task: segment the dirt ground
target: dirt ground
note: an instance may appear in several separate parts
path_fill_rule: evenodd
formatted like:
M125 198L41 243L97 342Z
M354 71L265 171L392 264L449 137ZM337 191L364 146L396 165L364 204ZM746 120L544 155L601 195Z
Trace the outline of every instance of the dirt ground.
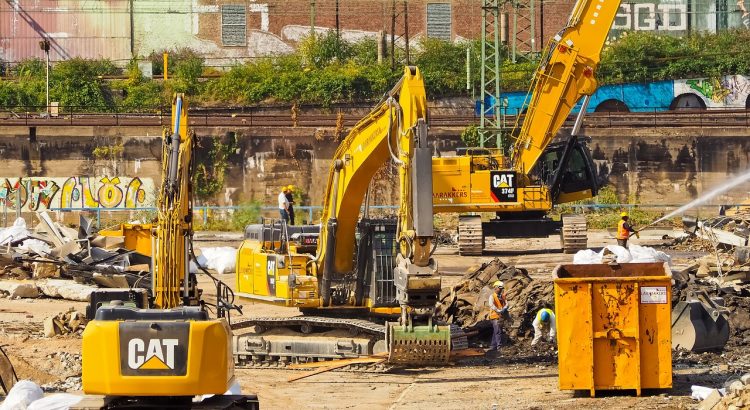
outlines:
M557 364L553 353L547 352L536 357L519 357L513 354L514 349L507 349L494 358L473 358L441 368L405 369L386 373L346 372L330 372L289 383L287 379L301 371L281 369L238 369L236 373L244 393L257 393L263 408L363 409L558 408L690 408L697 405L689 396L691 384L718 387L738 370L719 360L702 363L684 363L677 361L674 365L674 386L672 390L647 392L636 398L632 392L601 392L597 398L557 389ZM0 344L10 357L20 378L29 378L53 390L76 389L76 376L80 376L80 337L71 335L46 338L42 337L42 321L47 317L73 308L83 313L85 303L46 299L3 299L0 303ZM545 239L495 240L490 242L487 254L481 257L460 257L455 248L445 247L436 252L444 286L452 286L466 270L498 256L505 263L527 268L532 278L549 278L556 264L572 262L572 256L560 252L558 237ZM245 316L286 316L297 313L292 310L241 300ZM240 237L232 235L199 240L195 246L237 245ZM589 246L595 248L614 242L608 232L590 232ZM673 263L678 267L701 255L683 252L673 252ZM655 245L660 242L658 235L644 236L634 243ZM207 281L203 281L205 295L209 300L214 292ZM234 275L223 275L223 279L234 286ZM516 343L531 343L527 339Z

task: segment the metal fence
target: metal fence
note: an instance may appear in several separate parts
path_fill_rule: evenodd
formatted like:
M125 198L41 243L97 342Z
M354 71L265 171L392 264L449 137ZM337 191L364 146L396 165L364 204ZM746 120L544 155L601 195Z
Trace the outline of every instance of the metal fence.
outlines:
M78 215L83 215L92 220L97 229L102 229L129 222L139 221L144 223L155 220L157 208L151 206L143 208L51 208L46 210L56 215L57 221L74 226L78 225ZM215 206L205 205L193 207L193 220L197 229L235 230L240 231L241 227L233 226L235 213L245 206ZM552 210L568 213L584 214L606 210L626 210L631 211L636 209L665 214L685 204L565 204ZM318 223L322 213L322 206L296 206L295 210L296 224L313 224ZM33 220L35 212L25 211L20 213L6 207L2 211L2 220L3 226L12 225L17 216L21 216L28 222ZM716 204L707 205L703 204L688 210L685 214L704 216L714 216L718 214L720 205ZM370 206L370 216L375 217L392 216L396 214L398 207L393 205ZM257 222L260 223L262 218L279 218L278 208L273 206L262 206L259 210ZM728 207L744 206L748 204L722 204Z
M720 127L743 128L750 126L750 110L736 109L682 110L668 111L652 108L647 111L631 112L602 112L588 113L584 118L584 126L594 128L615 128L692 127L705 128ZM138 112L92 112L85 107L66 107L56 116L50 117L42 113L47 107L0 107L0 126L123 126L168 126L170 121L169 107ZM224 109L195 109L190 111L189 124L194 127L216 127L220 126L247 127L267 126L272 127L320 127L337 125L340 114L345 127L352 127L364 115L340 110L328 113L312 112L308 113L302 112L293 119L290 112L258 107L239 107ZM480 123L478 117L466 109L449 111L434 107L430 113L429 123L434 127L463 127ZM525 113L509 113L503 116L503 122L510 126L523 120ZM564 127L571 127L577 116L571 114L567 117Z

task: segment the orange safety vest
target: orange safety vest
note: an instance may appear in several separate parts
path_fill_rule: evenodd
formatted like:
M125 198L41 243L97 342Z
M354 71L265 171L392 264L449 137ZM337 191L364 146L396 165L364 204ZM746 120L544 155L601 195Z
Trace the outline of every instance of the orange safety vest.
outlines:
M502 309L505 305L505 298L503 294L502 298L498 297L497 293L493 291L493 302L494 306L498 309ZM489 318L492 320L499 319L500 317L498 313L496 311L492 310L490 313Z
M629 239L630 233L624 226L626 222L625 220L620 220L618 224L617 234L616 238L619 239L625 239L623 240Z

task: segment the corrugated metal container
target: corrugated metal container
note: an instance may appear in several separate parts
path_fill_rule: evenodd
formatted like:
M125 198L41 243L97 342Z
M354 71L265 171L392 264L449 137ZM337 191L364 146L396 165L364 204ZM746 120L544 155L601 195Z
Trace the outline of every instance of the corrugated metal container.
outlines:
M666 264L660 263L560 265L554 269L555 310L558 342L559 386L561 390L589 390L592 398L597 390L611 390L634 389L639 396L643 388L672 388L671 326L671 272Z
M130 60L130 12L128 0L82 1L49 0L27 1L14 0L0 2L0 59L10 62L15 62L32 57L44 58L44 53L39 46L39 41L48 37L51 43L50 58L52 62L78 57L87 58L107 58L113 60Z

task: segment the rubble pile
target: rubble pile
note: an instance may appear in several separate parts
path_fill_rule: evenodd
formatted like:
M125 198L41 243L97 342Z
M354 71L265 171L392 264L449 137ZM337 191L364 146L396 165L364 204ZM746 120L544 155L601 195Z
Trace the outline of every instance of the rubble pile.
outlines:
M744 409L750 407L750 373L742 375L739 379L731 379L725 383L725 388L719 389L711 389L699 386L692 386L693 397L701 401L697 408L700 410L735 410Z
M93 233L92 223L82 215L78 230L55 223L46 212L40 212L35 215L39 222L34 229L29 230L24 219L18 218L11 227L0 229L0 278L18 281L48 279L75 279L80 282L95 284L104 287L128 287L139 281L142 286L149 287L147 274L150 266L150 257L124 247L124 236L104 236Z
M746 209L741 212L736 212L730 215L720 215L716 217L698 220L687 217L683 219L683 224L688 233L693 234L698 238L705 239L712 243L719 243L732 246L743 246L747 244L750 236L750 210Z
M85 315L72 309L69 311L64 313L60 313L55 316L46 318L43 323L43 332L46 337L53 337L57 335L74 334L81 335L87 322Z
M435 234L434 241L436 241L438 245L443 246L453 246L457 245L457 235L455 229L435 229Z
M674 243L669 246L669 249L680 251L705 252L711 252L715 250L715 246L709 241L698 237L693 235L685 235L675 239Z
M552 307L554 302L553 285L551 281L535 281L530 277L525 269L520 269L503 263L496 258L488 263L484 263L477 269L464 275L458 284L451 288L443 288L437 310L440 319L448 323L457 324L467 331L482 328L490 327L489 318L490 310L488 306L492 283L497 280L503 281L505 285L505 294L509 307L510 321L513 325L508 326L512 336L523 337L528 336L532 333L531 323L537 310L543 307Z

